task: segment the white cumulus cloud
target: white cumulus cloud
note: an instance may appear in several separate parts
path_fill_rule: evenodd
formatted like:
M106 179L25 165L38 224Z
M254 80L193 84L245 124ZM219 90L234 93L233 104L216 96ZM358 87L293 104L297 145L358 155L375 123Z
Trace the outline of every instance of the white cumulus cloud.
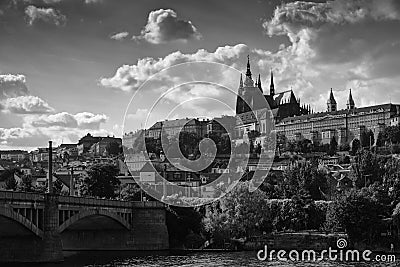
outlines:
M24 75L20 74L0 74L0 99L2 99L10 97L15 97L28 94L28 89L26 85L26 79Z
M17 114L41 114L53 112L54 110L53 108L49 106L49 104L40 98L36 96L32 96L28 95L29 96L22 96L11 98L7 98L2 104L5 111Z
M180 19L175 11L170 9L160 9L149 12L149 14L147 23L138 36L134 36L133 39L138 40L144 40L150 43L156 44L165 43L171 41L186 41L192 39L200 39L201 35L197 29L192 23L191 21Z
M66 16L64 15L59 11L53 8L41 8L31 5L30 5L25 8L25 13L27 17L28 24L31 25L38 21L42 21L44 22L53 24L57 26L64 26L67 20Z
M123 40L128 37L129 33L130 32L121 32L114 34L110 36L110 39L117 40L119 41Z

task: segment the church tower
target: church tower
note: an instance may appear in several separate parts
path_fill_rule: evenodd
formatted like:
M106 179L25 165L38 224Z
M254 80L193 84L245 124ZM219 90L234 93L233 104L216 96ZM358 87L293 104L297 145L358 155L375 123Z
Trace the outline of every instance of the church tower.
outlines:
M271 68L271 75L270 90L270 96L274 96L275 92L273 77L273 73Z
M355 103L352 96L351 90L350 88L349 95L347 102L347 108L348 110L352 110L355 109Z
M247 62L247 68L246 75L244 83L245 88L246 87L254 87L254 81L252 79L252 75L251 71L250 66L249 54L247 57L248 61Z
M332 87L331 89L329 98L327 102L327 110L328 112L332 112L337 111L337 104L333 94Z

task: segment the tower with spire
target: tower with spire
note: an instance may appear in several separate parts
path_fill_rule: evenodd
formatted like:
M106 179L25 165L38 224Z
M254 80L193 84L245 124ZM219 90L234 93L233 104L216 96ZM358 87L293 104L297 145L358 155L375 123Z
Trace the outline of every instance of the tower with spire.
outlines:
M349 91L349 95L346 106L347 106L347 110L351 110L355 109L355 103L353 99L351 89Z
M248 61L247 59L247 66L246 75L244 83L245 88L246 87L253 87L254 85L254 81L252 79L252 75L250 65L249 54L247 57Z
M329 98L327 102L327 110L328 112L332 112L337 111L337 103L334 97L332 87L331 89Z
M270 95L273 96L274 96L275 92L275 90L273 78L273 73L271 68L270 74L271 73L270 89Z

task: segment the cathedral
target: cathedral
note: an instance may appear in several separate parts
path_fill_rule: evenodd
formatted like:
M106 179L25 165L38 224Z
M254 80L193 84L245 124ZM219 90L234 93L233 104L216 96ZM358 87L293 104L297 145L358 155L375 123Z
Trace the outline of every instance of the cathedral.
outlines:
M311 112L310 106L302 105L301 106L300 101L294 94L293 90L289 90L279 93L275 92L275 87L273 77L273 73L271 70L271 79L270 83L269 94L264 95L264 91L262 87L261 78L260 73L254 83L252 76L249 57L248 56L247 69L244 82L241 74L236 105L236 114L238 115L252 111L264 109L267 102L276 119L281 119L286 117L304 115L310 114Z
M304 105L300 104L300 99L296 98L293 90L289 90L281 92L276 92L274 83L273 72L271 71L269 94L265 94L262 85L260 73L255 82L253 81L249 58L248 56L247 69L244 80L241 74L240 79L236 106L236 114L237 118L236 135L240 137L245 133L254 130L261 132L266 132L268 125L266 125L266 116L273 116L274 121L276 122L288 117L298 116L311 114L311 109L309 105Z
M336 100L332 89L331 88L327 102L327 109L323 112L314 112L309 105L300 104L300 99L297 98L292 90L280 92L276 92L272 72L268 95L264 95L260 74L254 83L252 76L249 57L248 57L246 74L244 80L241 74L239 85L236 107L236 121L235 134L238 139L245 137L247 133L253 130L261 133L262 135L271 131L273 127L267 123L273 121L275 131L283 135L289 140L297 140L307 139L316 144L325 144L330 142L332 138L335 138L339 145L350 144L355 138L360 139L361 133L372 130L376 137L384 127L398 125L400 121L400 105L396 105L391 103L357 108L350 88L345 110L338 110Z

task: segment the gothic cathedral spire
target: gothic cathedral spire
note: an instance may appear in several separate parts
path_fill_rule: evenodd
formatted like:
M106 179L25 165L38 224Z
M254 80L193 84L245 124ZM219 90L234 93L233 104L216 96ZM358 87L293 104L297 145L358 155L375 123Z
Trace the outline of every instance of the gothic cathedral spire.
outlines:
M244 87L253 87L254 85L254 81L252 79L252 75L250 67L250 62L249 55L247 57L248 59L247 63L247 67L246 76L244 82Z
M249 54L247 57L248 61L247 62L247 67L246 76L250 78L251 80L252 76L251 78L252 74L250 68Z
M270 95L273 96L274 96L275 92L273 77L273 73L271 68L271 75L270 90Z

